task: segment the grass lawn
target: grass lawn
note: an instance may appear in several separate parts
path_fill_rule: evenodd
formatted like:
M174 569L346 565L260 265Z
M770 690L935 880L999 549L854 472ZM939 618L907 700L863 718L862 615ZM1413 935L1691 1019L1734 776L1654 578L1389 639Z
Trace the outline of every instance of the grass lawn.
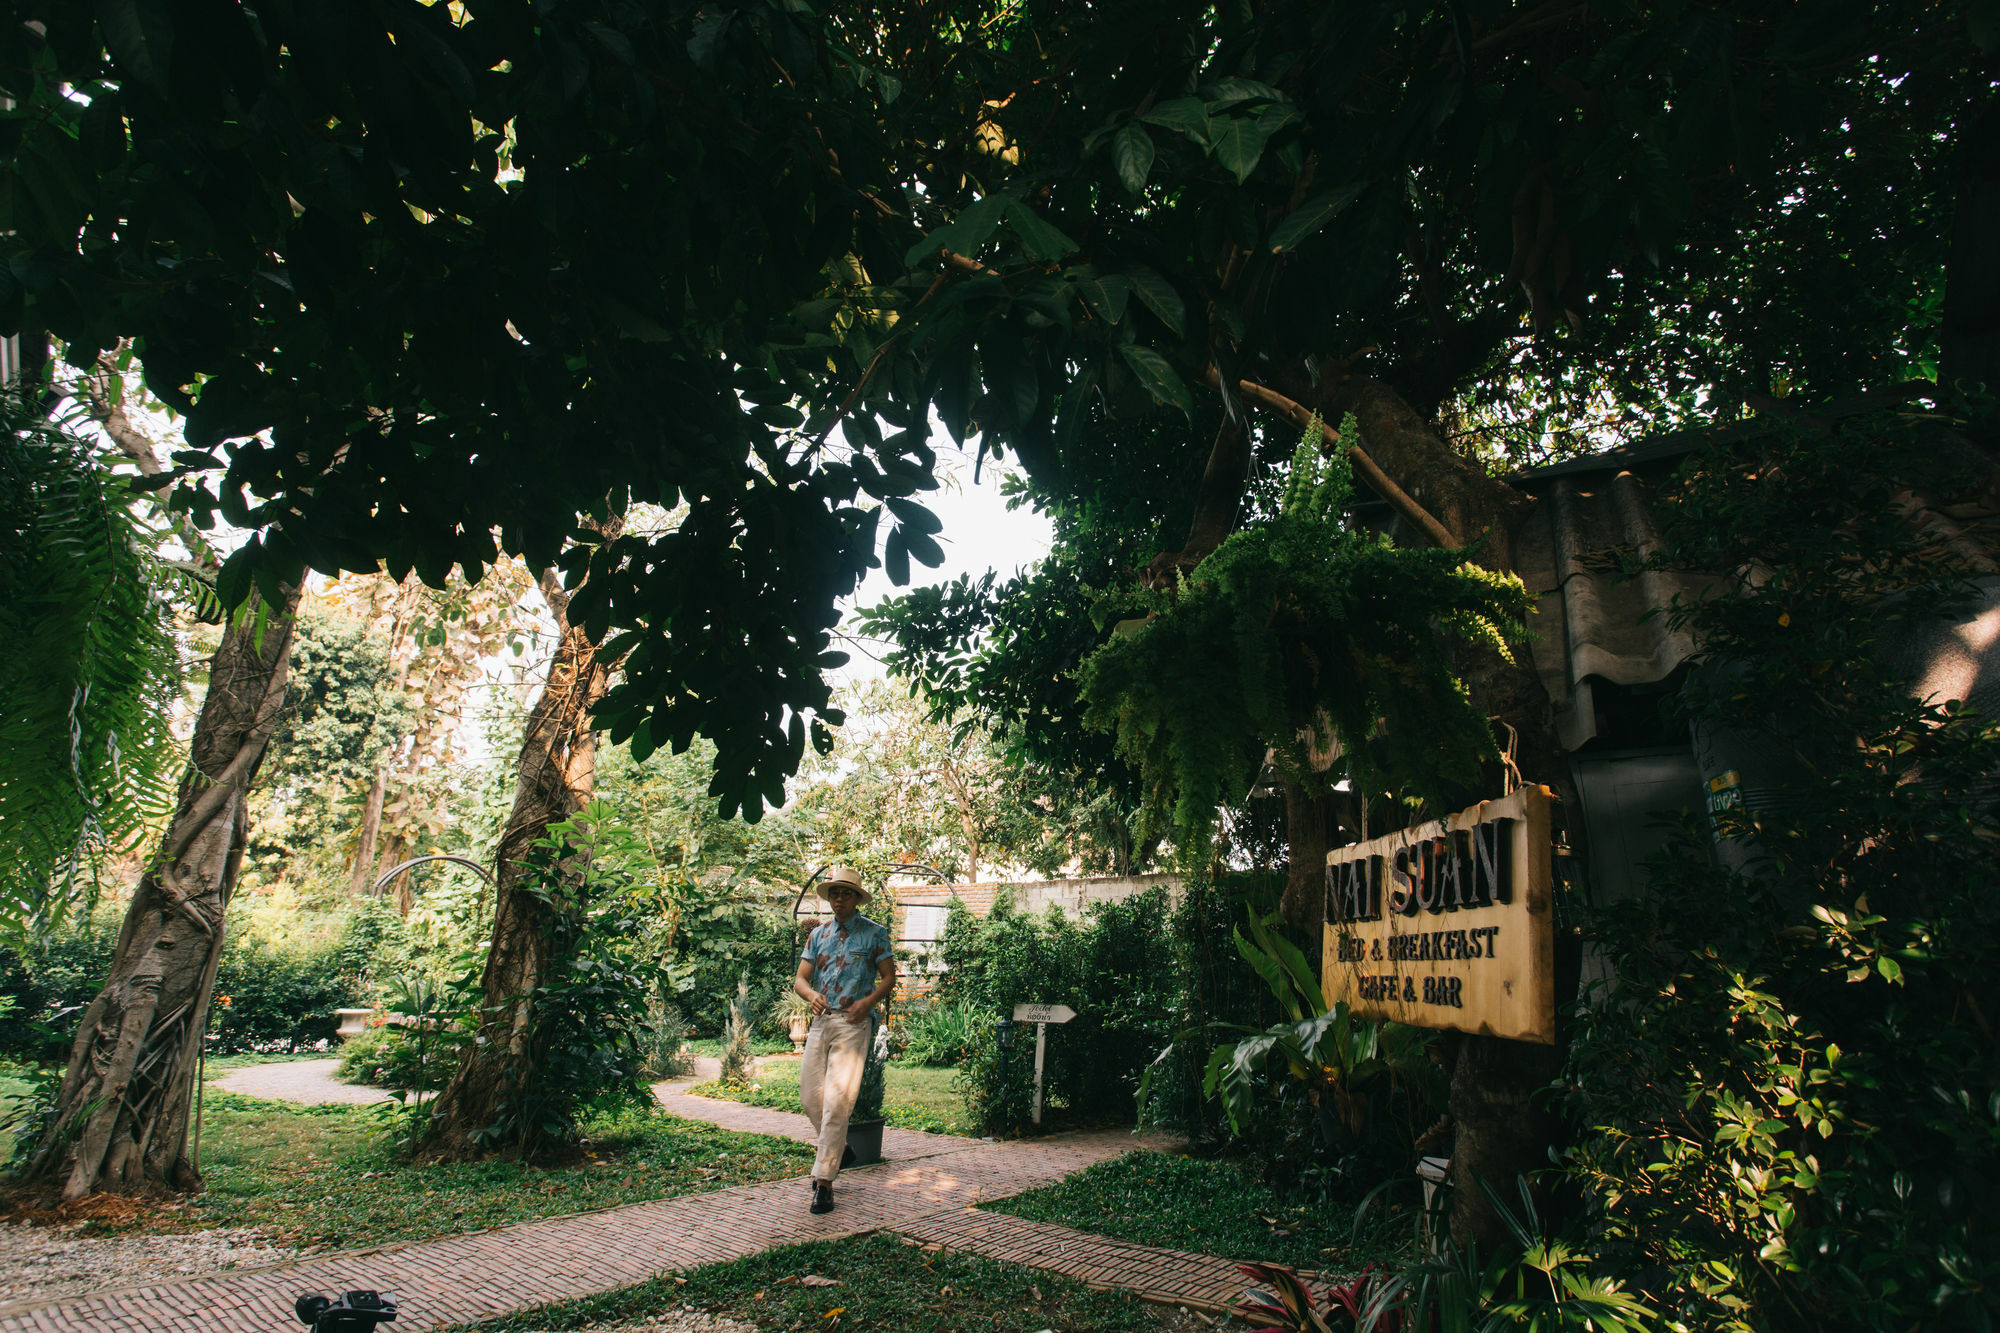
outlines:
M884 1115L887 1123L898 1128L975 1136L979 1133L966 1108L962 1094L954 1087L955 1069L905 1065L891 1062L885 1069ZM726 1099L779 1110L799 1111L799 1066L795 1063L767 1065L750 1088L732 1088L711 1080L688 1090L697 1095Z
M751 1052L755 1056L792 1053L793 1048L789 1040L761 1037L754 1037L751 1042ZM722 1052L722 1041L718 1038L689 1039L685 1044L691 1054L720 1059Z
M1406 1214L1372 1219L1356 1242L1352 1211L1339 1207L1295 1207L1283 1203L1246 1163L1227 1159L1193 1159L1148 1153L1137 1153L1099 1164L1055 1184L985 1205L993 1210L1143 1244L1211 1254L1238 1260L1276 1262L1292 1267L1348 1273L1396 1255L1410 1243L1413 1226Z
M764 1333L815 1330L892 1330L896 1333L962 1333L971 1329L1001 1333L1157 1333L1160 1315L1126 1293L1095 1291L1061 1276L950 1252L927 1253L891 1236L871 1236L787 1246L739 1260L690 1270L681 1282L669 1277L592 1298L542 1307L474 1326L483 1333L572 1329L635 1321L686 1304L756 1325ZM799 1280L811 1274L839 1280L840 1286L806 1286Z
M666 1115L631 1113L593 1125L586 1157L572 1165L542 1169L501 1162L408 1166L397 1162L375 1107L298 1107L206 1089L201 1155L207 1191L165 1213L148 1215L141 1225L174 1230L253 1225L296 1244L353 1247L435 1236L604 1207L804 1174L810 1169L811 1148L788 1141L739 1133Z

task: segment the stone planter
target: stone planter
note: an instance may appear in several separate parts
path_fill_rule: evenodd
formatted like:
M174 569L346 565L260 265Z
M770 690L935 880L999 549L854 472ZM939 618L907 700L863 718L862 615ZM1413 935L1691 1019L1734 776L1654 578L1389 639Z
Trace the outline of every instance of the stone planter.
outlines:
M366 1030L366 1020L374 1011L368 1008L335 1009L334 1013L338 1021L337 1034L344 1042L360 1035Z
M846 1132L847 1147L854 1152L854 1160L850 1165L859 1167L882 1161L882 1143L885 1120L875 1119L866 1121L850 1120Z
M789 1020L789 1037L795 1052L802 1052L808 1033L811 1019L809 1015L794 1015Z

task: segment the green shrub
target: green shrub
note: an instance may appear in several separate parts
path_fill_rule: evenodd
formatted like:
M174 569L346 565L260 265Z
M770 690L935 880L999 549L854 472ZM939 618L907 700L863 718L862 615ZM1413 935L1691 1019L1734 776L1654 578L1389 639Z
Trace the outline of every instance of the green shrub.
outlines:
M917 1006L900 1016L897 1026L902 1044L899 1058L908 1063L947 1067L959 1065L975 1042L975 1028L991 1020L973 1003L962 1000Z
M398 1025L386 1024L371 1028L342 1045L338 1076L347 1081L395 1091L441 1091L456 1071L459 1043L440 1039L440 1034L433 1033L420 1045L414 1033Z
M334 1010L356 1006L361 982L351 954L341 943L314 948L287 949L274 946L252 935L230 939L219 963L210 1014L210 1031L220 1038L211 1048L220 1052L288 1048L333 1039L338 1022Z
M1169 1034L1177 982L1162 938L1169 913L1165 892L1155 891L1118 902L1093 904L1083 920L1072 920L1055 911L1034 918L1016 911L1004 893L983 922L954 902L940 945L948 969L939 987L940 1005L962 1007L970 1016L960 1073L975 1115L991 1133L1017 1129L1027 1120L1032 1080L1034 1030L1022 1029L1004 1075L994 1024L1023 1002L1066 1003L1079 1017L1049 1031L1045 1064L1045 1106L1072 1123L1130 1120L1141 1074Z
M362 904L340 919L334 939L324 943L278 944L258 934L253 925L233 924L219 963L209 1016L210 1030L220 1038L210 1048L219 1052L288 1049L334 1038L335 1010L360 1004L369 978L389 951L382 945L400 923L382 904ZM0 1018L0 1050L35 1059L64 1058L67 1042L41 1036L30 1021L54 1014L62 1016L48 1025L57 1034L73 1026L74 1017L96 997L109 973L122 920L122 907L109 906L50 935L26 955L0 949L0 993L15 1000L15 1012Z

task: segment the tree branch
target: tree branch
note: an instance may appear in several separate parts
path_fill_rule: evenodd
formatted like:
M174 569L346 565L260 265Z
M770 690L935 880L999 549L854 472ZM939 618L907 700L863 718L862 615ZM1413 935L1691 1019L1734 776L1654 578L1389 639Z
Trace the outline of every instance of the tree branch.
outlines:
M1398 485L1357 443L1341 442L1335 430L1327 429L1324 436L1329 443L1343 443L1358 475L1400 514L1421 529L1440 547L1457 547L1463 544L1455 534ZM1248 380L1241 380L1236 387L1245 398L1278 412L1303 431L1309 426L1315 414L1284 395ZM1220 391L1220 375L1211 364L1205 374L1206 382Z

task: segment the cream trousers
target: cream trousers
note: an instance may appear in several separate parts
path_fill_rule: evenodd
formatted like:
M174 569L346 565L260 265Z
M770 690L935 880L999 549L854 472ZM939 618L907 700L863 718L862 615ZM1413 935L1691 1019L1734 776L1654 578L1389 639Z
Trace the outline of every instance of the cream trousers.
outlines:
M800 1079L800 1098L803 1111L817 1136L817 1152L813 1174L817 1180L831 1182L837 1177L846 1143L847 1127L857 1096L874 1031L873 1015L851 1023L843 1013L828 1013L814 1018L804 1050Z

